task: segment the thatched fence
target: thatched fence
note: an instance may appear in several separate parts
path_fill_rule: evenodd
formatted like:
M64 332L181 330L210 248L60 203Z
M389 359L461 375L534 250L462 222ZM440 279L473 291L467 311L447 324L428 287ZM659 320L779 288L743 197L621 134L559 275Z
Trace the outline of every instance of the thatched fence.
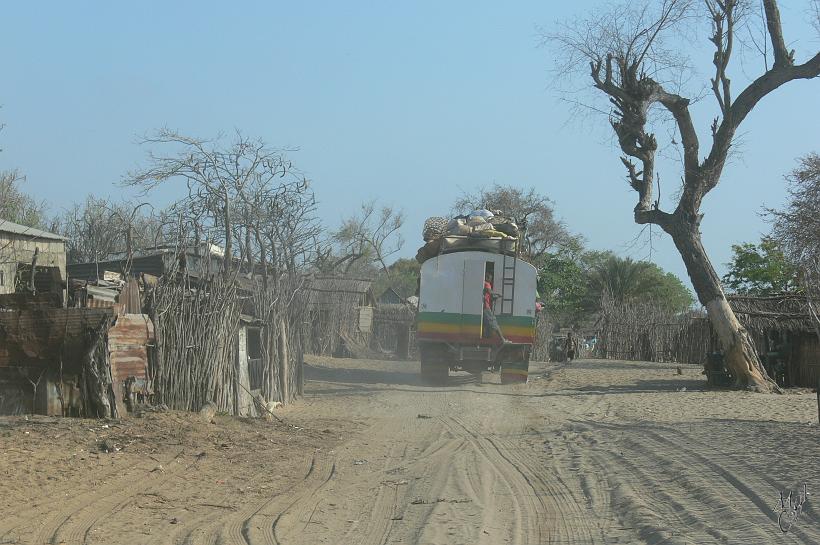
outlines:
M280 401L286 404L303 393L303 359L306 344L303 334L302 327L308 315L306 303L308 297L304 277L288 277L279 280L275 287L266 289L258 284L254 287L252 299L255 314L263 325L261 332L262 348L261 353L262 383L261 394L265 401Z
M206 402L212 401L220 411L235 412L237 371L236 365L237 353L236 337L239 328L241 307L235 283L216 276L211 282L192 288L179 281L162 279L149 294L147 301L148 313L154 325L156 341L152 372L157 401L177 410L196 411Z
M306 295L304 302L307 313L302 329L303 336L307 341L305 351L315 355L343 356L350 355L346 344L364 347L369 347L375 301L371 288L373 281L366 279L326 276L315 276L307 281L305 287Z
M613 359L702 364L706 362L708 355L716 344L710 325L705 316L688 313L675 313L648 302L630 302L620 303L604 300L599 323L598 341L596 345L596 356L607 359Z
M154 324L156 341L151 368L157 403L163 403L173 409L195 411L208 401L215 403L218 410L234 414L244 413L247 409L240 400L258 396L265 402L276 401L289 402L302 392L303 344L299 330L305 319L304 293L299 279L281 280L264 289L258 280L240 289L236 280L214 276L211 280L192 286L169 275L150 291L146 301L149 315ZM247 337L239 334L248 313L261 330L261 357L253 362L255 372L262 377L259 392L251 392L241 379L249 374L249 361L240 361L241 340Z
M410 359L416 357L416 335L415 326L416 312L415 308L407 304L380 304L375 308L374 313L371 338L370 342L371 348L385 355L399 359Z
M605 300L599 324L599 336L596 353L601 358L699 364L706 364L709 354L720 352L721 347L705 313L676 314L646 302L613 303ZM739 321L752 337L760 359L770 374L775 373L774 362L780 361L785 368L780 379L784 386L816 387L820 379L820 345L814 309L818 306L817 302L804 294L782 293L756 296L733 294L727 296L727 300Z

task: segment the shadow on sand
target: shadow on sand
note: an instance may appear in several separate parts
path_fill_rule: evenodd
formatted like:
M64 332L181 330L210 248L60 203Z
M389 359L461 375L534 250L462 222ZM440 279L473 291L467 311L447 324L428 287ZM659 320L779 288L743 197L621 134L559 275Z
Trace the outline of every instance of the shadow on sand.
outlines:
M418 362L410 361L389 363L395 365L397 369L373 369L349 367L330 367L305 364L305 378L310 381L320 382L342 386L363 385L408 386L436 388L425 383L420 375ZM450 376L444 387L471 384L477 382L475 377L465 373L460 373ZM386 388L373 388L374 391Z
M382 391L427 392L444 389L454 392L478 392L488 395L540 398L557 396L614 395L634 393L675 392L684 388L688 391L701 391L706 389L706 381L701 379L686 379L678 378L637 380L629 384L591 384L564 390L549 390L537 388L540 379L550 379L554 373L571 368L584 369L613 368L624 369L657 368L655 364L604 361L600 360L582 360L567 364L538 364L536 369L531 368L531 376L536 387L527 391L515 390L504 391L513 387L490 383L480 384L475 376L464 373L451 373L446 383L431 386L421 379L417 361L385 362L395 369L376 369L360 367L334 367L305 364L305 379L312 383L307 395L370 395ZM350 364L355 365L356 360L350 360ZM674 364L667 367L674 369Z

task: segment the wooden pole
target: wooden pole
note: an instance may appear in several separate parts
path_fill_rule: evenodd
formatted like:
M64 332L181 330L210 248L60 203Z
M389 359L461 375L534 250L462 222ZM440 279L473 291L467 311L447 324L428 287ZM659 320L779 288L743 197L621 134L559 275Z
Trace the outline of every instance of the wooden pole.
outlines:
M282 378L282 393L283 403L289 403L291 399L290 394L290 379L289 350L286 324L283 318L280 322L280 333L281 339L280 343L281 355L281 359L280 366Z
M31 265L30 277L29 282L29 289L32 295L36 295L35 275L39 252L39 247L35 247L35 250L33 254Z

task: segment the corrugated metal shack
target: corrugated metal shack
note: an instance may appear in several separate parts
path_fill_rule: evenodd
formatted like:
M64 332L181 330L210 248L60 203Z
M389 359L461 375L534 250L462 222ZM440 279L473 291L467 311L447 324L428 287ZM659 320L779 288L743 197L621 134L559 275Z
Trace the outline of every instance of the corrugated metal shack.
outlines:
M107 308L63 308L55 306L48 294L29 296L22 294L0 295L0 414L18 414L29 413L72 416L114 416L125 413L137 396L150 395L149 358L154 339L152 324L145 314L124 314L122 305L116 304ZM95 400L91 382L100 381L107 390L104 399ZM100 377L92 377L89 373L98 373Z
M184 274L189 280L206 279L222 269L223 251L217 246L210 244L202 244L199 248L193 247L182 250L175 246L163 246L135 251L130 257L124 255L98 262L73 264L67 265L68 277L79 280L94 281L107 280L106 274L118 273L124 276L138 278L147 275L154 278L158 278L170 273Z
M153 340L153 328L141 309L139 287L133 279L126 283L118 273L105 273L106 280L73 283L70 295L71 308L65 308L65 282L59 267L36 265L32 275L31 263L18 263L16 274L28 280L14 284L15 292L0 295L0 414L36 413L55 415L114 416L124 413L135 396L150 394L148 369L149 353ZM54 258L58 262L64 263L64 258Z
M60 278L65 279L66 275L66 265L65 238L59 235L0 219L0 294L7 294L16 292L16 280L20 275L18 269L21 265L30 268L35 255L37 255L36 264L41 267L54 267L59 273Z
M0 222L0 268L4 281L0 289L0 414L38 413L52 415L114 416L125 410L125 390L122 382L138 368L147 368L147 354L151 329L143 323L139 331L123 313L122 305L115 308L113 300L100 308L66 308L66 270L65 239L57 235L7 222Z
M309 319L305 325L304 337L307 341L306 351L314 354L346 357L351 354L352 345L369 348L375 302L375 298L372 289L372 280L368 279L328 276L315 276L306 284Z
M222 248L205 243L201 247L180 249L171 245L134 251L130 257L122 256L102 262L69 265L71 304L97 308L120 304L131 323L130 331L144 329L152 340L149 350L129 354L134 363L126 371L118 372L119 360L112 356L113 378L132 396L136 384L137 393L151 396L174 409L197 410L205 400L215 401L221 410L241 415L258 413L256 397L288 402L302 390L298 379L295 388L293 377L279 376L280 371L301 377L301 345L296 338L290 339L284 352L278 348L278 339L282 334L278 320L264 304L267 322L261 319L255 307L255 299L261 289L246 270L233 279L235 290L214 281L221 277L224 255ZM208 358L200 359L194 356L207 350L201 345L204 337L209 342L228 334L232 339ZM211 305L227 313L208 321L194 311L194 307ZM222 374L217 388L209 375L216 367ZM292 363L279 370L282 358ZM147 357L149 363L143 372L142 357ZM235 298L236 305L226 302L226 298Z
M116 416L111 413L99 414L113 399L113 390L107 393L106 399L93 399L93 393L99 390L99 381L110 383L110 377L94 377L102 369L104 374L109 367L107 350L105 346L107 329L113 320L113 309L64 309L33 305L32 308L0 308L0 414L16 414L33 413L55 415Z

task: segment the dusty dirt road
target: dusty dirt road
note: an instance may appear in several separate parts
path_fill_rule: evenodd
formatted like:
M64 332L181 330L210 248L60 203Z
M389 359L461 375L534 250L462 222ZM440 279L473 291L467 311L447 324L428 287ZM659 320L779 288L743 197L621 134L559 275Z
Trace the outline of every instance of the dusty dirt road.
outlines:
M820 543L820 445L815 396L810 393L779 395L705 391L699 369L639 363L584 361L569 364L536 364L530 385L502 386L488 373L481 384L466 375L452 377L447 387L426 387L418 379L418 363L315 359L310 363L306 399L280 413L290 426L223 417L210 426L189 415L170 413L110 423L10 419L0 423L0 471L7 494L0 498L0 543L213 544L593 544L597 543L732 544ZM806 482L810 495L801 514L784 535L778 527L780 493ZM100 441L124 447L114 453L99 453Z

